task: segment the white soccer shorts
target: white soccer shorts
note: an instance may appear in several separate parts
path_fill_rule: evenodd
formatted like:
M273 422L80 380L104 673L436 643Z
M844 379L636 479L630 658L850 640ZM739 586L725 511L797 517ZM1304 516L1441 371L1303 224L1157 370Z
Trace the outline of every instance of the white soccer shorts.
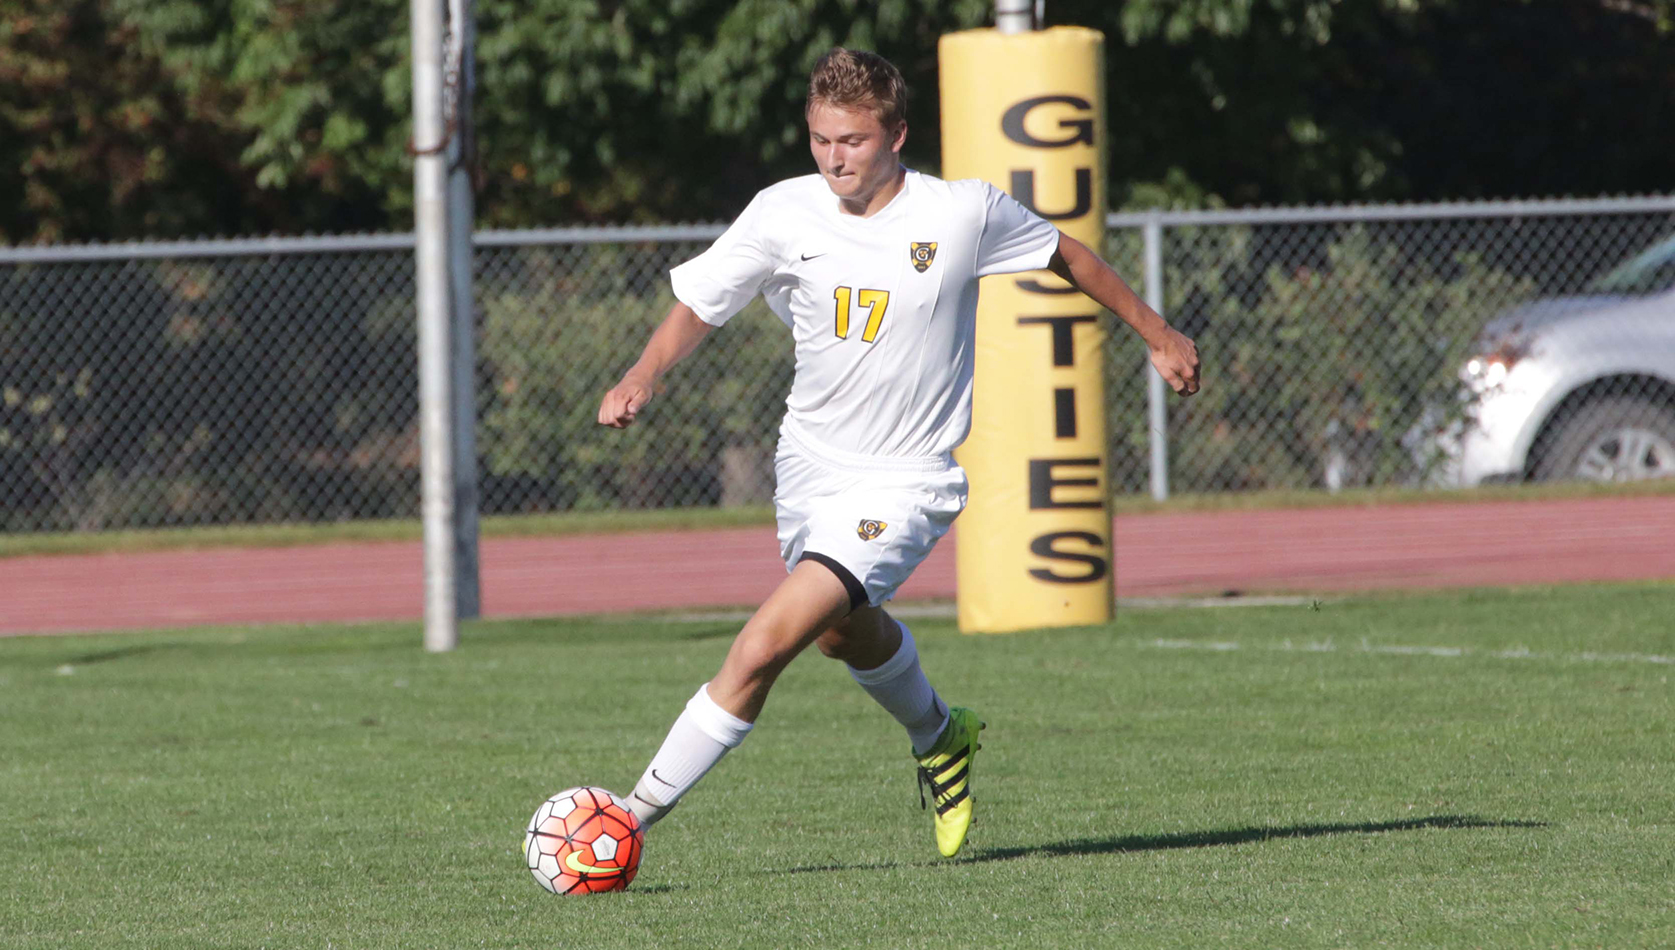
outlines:
M781 552L788 571L807 558L831 568L850 591L851 607L883 605L926 557L966 505L968 486L966 474L950 455L901 459L856 455L820 445L783 424L775 461L776 483L775 501Z

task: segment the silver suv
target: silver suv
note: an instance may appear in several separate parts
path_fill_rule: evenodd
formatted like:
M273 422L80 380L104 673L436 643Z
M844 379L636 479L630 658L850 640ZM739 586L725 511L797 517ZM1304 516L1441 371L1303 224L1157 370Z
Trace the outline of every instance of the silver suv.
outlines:
M1675 475L1675 239L1672 235L1589 284L1581 295L1534 300L1494 318L1485 328L1476 354L1463 370L1476 399L1468 422L1443 441L1447 460L1440 481L1466 487L1492 481L1573 479L1627 481Z

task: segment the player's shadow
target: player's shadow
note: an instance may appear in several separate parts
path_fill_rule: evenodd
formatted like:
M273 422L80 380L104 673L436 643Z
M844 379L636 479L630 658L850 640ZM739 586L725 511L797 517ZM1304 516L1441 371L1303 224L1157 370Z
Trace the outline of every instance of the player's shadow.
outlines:
M983 849L951 861L923 862L925 866L990 862L1033 856L1095 855L1237 845L1289 838L1310 838L1330 835L1367 834L1436 829L1539 828L1548 826L1542 822L1486 819L1475 816L1440 815L1421 818L1380 822L1293 825L1151 835L1133 835L1101 839L1085 838L1043 845ZM867 865L828 865L791 868L788 873L853 870L878 870L902 865L891 863Z

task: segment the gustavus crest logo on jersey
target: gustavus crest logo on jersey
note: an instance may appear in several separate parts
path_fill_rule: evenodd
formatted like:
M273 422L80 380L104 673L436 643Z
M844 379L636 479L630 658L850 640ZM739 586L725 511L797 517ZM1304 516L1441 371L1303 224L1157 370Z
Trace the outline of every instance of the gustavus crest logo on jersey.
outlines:
M910 242L910 257L913 265L919 273L925 272L933 262L937 246L937 242Z
M887 523L869 519L862 519L857 528L857 533L862 540L870 541L880 536L887 527Z

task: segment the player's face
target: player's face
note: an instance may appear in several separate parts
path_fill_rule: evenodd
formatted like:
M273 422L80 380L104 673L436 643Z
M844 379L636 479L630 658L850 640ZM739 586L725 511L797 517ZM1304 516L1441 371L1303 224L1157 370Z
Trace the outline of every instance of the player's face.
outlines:
M853 111L817 102L807 111L811 152L822 176L832 191L841 199L864 201L893 179L899 166L899 153L906 137L906 123L893 130L887 130L871 110Z

